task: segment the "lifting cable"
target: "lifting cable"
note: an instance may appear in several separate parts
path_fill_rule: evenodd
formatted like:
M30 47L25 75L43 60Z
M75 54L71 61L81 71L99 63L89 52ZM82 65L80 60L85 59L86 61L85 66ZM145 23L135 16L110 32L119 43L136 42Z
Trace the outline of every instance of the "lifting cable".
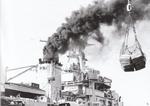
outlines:
M132 27L134 35L136 45L136 49L138 44L138 48L141 52L143 54L140 43L139 42L137 38L136 29L134 25L132 14L134 12L132 10L133 8L131 0L128 0L127 9L128 15L129 13L128 17L129 23L128 21L125 35L125 39L123 43L124 48L123 49L121 52L125 52L126 49L128 49L128 43L129 31L130 27ZM128 50L128 51L131 55L135 50L131 52L131 51Z

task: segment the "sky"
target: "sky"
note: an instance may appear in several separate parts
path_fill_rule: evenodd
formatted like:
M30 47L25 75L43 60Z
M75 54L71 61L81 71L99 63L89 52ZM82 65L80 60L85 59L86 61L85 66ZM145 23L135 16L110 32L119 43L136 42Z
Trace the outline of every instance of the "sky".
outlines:
M48 37L52 35L61 24L61 23L65 22L65 17L70 16L72 11L77 10L82 6L86 6L94 0L33 0L2 0L1 15L2 34L1 39L1 56L2 66L1 71L4 71L6 67L10 68L14 68L18 67L38 64L38 59L42 57L42 50L45 43L40 42L40 40L47 40ZM100 70L100 74L112 79L112 89L119 93L121 95L124 102L124 106L145 106L148 101L150 104L150 76L149 78L150 72L150 59L149 61L150 53L150 41L149 43L150 35L149 37L150 29L150 21L145 20L141 22L137 22L136 27L139 41L140 41L143 50L147 57L147 61L146 68L136 72L132 73L125 73L121 68L119 61L119 54L123 39L119 37L114 37L114 29L112 26L103 25L102 32L109 42L109 44L101 50L99 43L92 40L88 42L95 44L95 45L87 47L85 50L85 53L89 62L86 64L90 67ZM30 72L30 76L21 76L22 80L26 79L30 80L32 75ZM60 57L62 62L64 63L68 60L61 57ZM20 81L19 77L17 80Z

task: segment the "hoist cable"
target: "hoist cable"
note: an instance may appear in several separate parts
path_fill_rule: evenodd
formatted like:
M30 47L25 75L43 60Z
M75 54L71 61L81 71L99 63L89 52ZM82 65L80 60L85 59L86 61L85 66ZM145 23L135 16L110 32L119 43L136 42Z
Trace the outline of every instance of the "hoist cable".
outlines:
M122 45L122 49L120 53L120 55L124 54L125 51L128 47L128 42L127 44L128 40L129 30L129 25L128 23L126 28L124 40Z
M132 51L129 51L128 43L130 27L133 29L134 36L135 40L136 48L138 48L141 52L143 54L140 43L139 42L137 38L136 29L134 25L132 14L134 12L132 10L133 8L131 0L128 0L127 8L128 14L128 18L127 16L128 21L126 30L125 35L125 39L123 45L124 47L122 52L125 52L126 49L128 49L128 52L131 54L136 51L136 49L131 52Z
M141 46L137 38L136 29L134 25L134 23L132 19L132 24L133 30L135 37L135 41L138 45L140 47L138 47L140 50L142 54L144 54L141 48Z

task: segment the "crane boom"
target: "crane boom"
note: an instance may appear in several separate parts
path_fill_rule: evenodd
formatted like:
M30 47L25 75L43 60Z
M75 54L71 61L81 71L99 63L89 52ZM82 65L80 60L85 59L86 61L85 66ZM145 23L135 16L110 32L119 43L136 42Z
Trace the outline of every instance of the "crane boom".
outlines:
M37 66L32 66L34 67L31 67L20 73L8 79L7 81L9 81L19 76L33 68Z
M7 69L7 72L15 70L17 70L25 68L32 67L37 66L35 65L31 65L29 66L19 67L19 68Z

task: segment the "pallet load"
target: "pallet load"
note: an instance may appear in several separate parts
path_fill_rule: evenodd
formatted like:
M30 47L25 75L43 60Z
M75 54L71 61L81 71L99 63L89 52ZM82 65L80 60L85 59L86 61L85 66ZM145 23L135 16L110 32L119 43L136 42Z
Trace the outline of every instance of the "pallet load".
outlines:
M125 72L130 72L139 70L145 68L146 60L146 58L142 50L139 42L137 41L139 40L135 40L135 41L134 45L130 47L128 46L124 43L123 44L121 51L120 57L120 61L121 65L123 68ZM133 48L133 46L137 47L133 49L135 50L130 51L129 48Z
M126 43L123 43L120 55L120 61L121 65L123 68L123 69L125 72L134 71L134 66L132 62L131 56L128 52L127 47L125 44Z

